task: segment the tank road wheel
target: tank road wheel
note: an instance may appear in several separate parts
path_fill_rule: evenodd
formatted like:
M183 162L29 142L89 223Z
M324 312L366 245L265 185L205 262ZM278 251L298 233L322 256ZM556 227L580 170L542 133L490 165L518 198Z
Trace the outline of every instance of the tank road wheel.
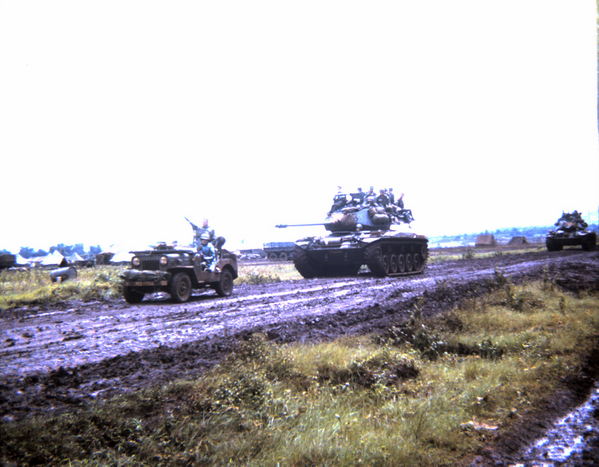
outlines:
M389 272L393 274L397 273L398 267L398 259L397 255L393 254L390 257L389 268Z
M225 269L221 274L220 281L214 284L214 288L219 297L223 297L231 295L232 289L233 291L234 281L233 276L229 270Z
M186 302L190 298L191 294L191 281L188 275L184 273L177 273L173 278L170 287L170 293L172 300L178 303Z
M398 272L400 273L404 273L406 269L406 260L405 255L401 254L398 257Z
M411 253L408 253L406 256L406 271L408 272L412 272L413 268L413 257Z
M377 245L369 246L366 250L365 257L366 263L368 267L374 276L381 277L387 276L388 262L387 263L387 271L385 268L383 261L383 257L381 247Z
M384 254L381 259L381 263L386 275L388 275L390 266L390 258L388 254Z
M423 271L428 261L428 248L427 244L423 244L421 248L422 267Z
M288 257L287 253L285 252L281 252L279 255L279 260L282 261L287 261Z
M273 261L277 261L278 259L278 257L276 253L269 253L268 258L269 260Z
M417 253L414 253L413 258L413 269L414 271L418 271L421 269L422 263L420 257L421 256Z
M294 248L293 259L294 265L297 270L303 277L308 279L312 278L317 277L318 273L318 269L317 268L310 259L305 251L301 247L296 246L295 250Z
M140 303L143 299L145 294L141 292L139 292L131 288L132 287L123 286L123 296L126 302L132 304Z

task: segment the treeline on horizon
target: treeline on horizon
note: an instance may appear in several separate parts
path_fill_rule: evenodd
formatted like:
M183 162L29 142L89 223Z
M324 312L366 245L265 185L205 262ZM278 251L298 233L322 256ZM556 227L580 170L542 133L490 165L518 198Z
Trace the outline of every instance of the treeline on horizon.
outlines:
M21 247L18 253L21 256L26 259L45 256L52 254L57 250L62 256L67 257L77 254L85 259L92 257L103 252L102 248L99 246L90 246L88 251L85 250L84 245L80 243L72 245L67 245L60 243L57 245L50 247L48 252L42 249L34 249L30 247ZM0 254L14 254L11 252L2 248Z

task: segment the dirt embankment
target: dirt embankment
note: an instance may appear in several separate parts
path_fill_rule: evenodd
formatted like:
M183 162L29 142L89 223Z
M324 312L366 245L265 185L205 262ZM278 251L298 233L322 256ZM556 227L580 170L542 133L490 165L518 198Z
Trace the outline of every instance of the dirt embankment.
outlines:
M424 300L423 314L432 315L450 309L462 300L474 297L486 292L498 271L515 282L546 278L569 290L599 290L599 254L566 249L557 253L538 252L514 255L507 254L481 259L449 261L429 265L422 275L398 279L378 279L367 275L351 278L302 280L255 286L238 286L231 297L219 299L209 292L196 296L186 304L172 304L165 298L155 297L138 305L128 305L122 300L105 303L68 302L56 306L14 309L0 313L0 415L6 422L34 414L67 409L95 399L133 390L182 377L190 378L200 374L220 360L238 341L255 332L266 333L270 339L281 342L304 342L335 338L343 335L368 333L386 329L408 317L417 300ZM563 396L547 419L565 411L587 393L595 376L595 367L590 364L588 373L572 384L573 390ZM499 439L500 453L512 452L522 445L523 437Z

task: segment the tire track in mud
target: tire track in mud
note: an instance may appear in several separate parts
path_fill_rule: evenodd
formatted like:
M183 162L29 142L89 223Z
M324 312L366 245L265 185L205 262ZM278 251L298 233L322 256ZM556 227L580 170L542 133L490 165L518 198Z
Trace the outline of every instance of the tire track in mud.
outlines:
M98 362L104 359L161 346L176 346L184 343L217 335L228 335L251 327L271 325L279 321L292 319L302 307L306 317L334 313L348 306L359 306L370 299L369 294L361 295L356 291L356 287L366 287L372 290L380 290L395 287L391 283L376 285L374 279L351 279L340 282L304 287L303 280L295 283L300 288L271 293L269 287L263 287L261 293L223 299L219 299L210 294L201 295L190 302L178 305L154 300L137 305L103 309L84 304L64 310L25 315L13 320L3 320L1 325L0 352L3 376L23 376Z
M218 361L241 339L254 332L265 332L272 339L284 342L329 339L347 334L358 334L385 329L407 317L416 300L423 295L426 299L425 315L444 311L460 300L482 292L498 271L516 282L528 278L540 278L552 267L556 278L562 269L578 264L580 268L595 265L599 270L598 253L584 253L579 250L567 250L558 253L538 252L469 260L446 261L430 264L423 275L380 279L365 275L353 278L299 280L253 286L238 286L229 298L218 298L211 292L200 294L185 304L173 304L156 295L138 305L128 305L122 300L106 303L73 302L45 309L18 309L0 314L0 416L17 418L33 412L79 404L100 395L109 395L183 377L193 377Z

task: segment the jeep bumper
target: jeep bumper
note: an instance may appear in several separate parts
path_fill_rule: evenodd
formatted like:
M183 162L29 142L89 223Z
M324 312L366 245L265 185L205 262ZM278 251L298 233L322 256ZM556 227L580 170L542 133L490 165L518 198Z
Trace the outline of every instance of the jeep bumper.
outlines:
M130 269L125 271L121 276L124 280L124 285L128 287L163 287L168 286L170 278L170 273L162 271L142 271Z

